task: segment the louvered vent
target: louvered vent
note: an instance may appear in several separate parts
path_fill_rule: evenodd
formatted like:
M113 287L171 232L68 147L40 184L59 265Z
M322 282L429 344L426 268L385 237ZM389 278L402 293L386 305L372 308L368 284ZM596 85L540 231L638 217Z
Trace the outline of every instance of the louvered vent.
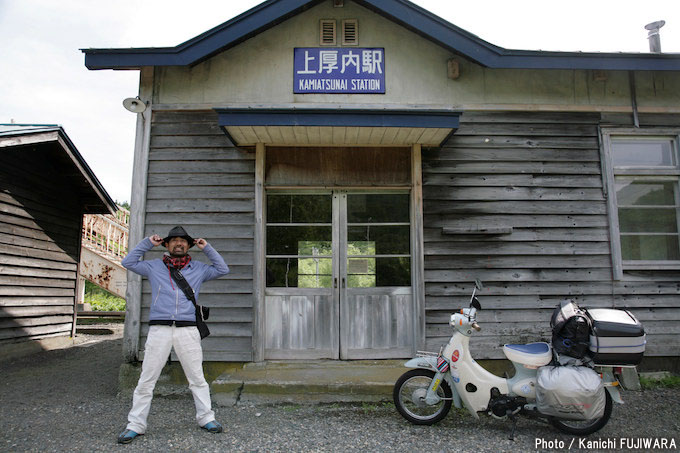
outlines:
M358 30L358 23L357 19L347 19L342 21L342 45L359 45Z
M332 46L336 44L336 21L328 19L322 19L320 22L320 45Z

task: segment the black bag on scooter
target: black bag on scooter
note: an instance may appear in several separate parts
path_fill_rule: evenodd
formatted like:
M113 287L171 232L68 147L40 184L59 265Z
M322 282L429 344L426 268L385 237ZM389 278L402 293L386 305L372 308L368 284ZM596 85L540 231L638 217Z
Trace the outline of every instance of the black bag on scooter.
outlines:
M550 324L552 329L552 345L554 350L559 354L565 355L576 358L583 358L587 353L590 343L590 323L585 311L580 308L574 301L566 300L561 302L554 311L552 315Z

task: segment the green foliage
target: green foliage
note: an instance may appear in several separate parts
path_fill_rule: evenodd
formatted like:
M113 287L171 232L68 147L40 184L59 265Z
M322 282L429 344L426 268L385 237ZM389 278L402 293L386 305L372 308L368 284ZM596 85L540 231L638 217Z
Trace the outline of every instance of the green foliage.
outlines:
M116 200L116 204L121 207L124 208L129 211L131 209L130 205L128 201L120 202Z
M640 377L640 383L642 388L646 390L661 388L676 389L680 389L680 376L673 375L669 375L658 379L650 378L643 376Z
M116 296L93 284L87 281L85 283L85 295L84 302L90 304L93 311L125 311L125 299Z

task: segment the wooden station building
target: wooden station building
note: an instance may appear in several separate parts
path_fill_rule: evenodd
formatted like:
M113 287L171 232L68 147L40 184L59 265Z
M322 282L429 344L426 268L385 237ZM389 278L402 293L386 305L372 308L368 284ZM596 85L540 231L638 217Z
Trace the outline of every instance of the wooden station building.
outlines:
M677 357L680 350L680 197L679 192L680 54L550 52L508 50L489 43L405 0L270 0L174 48L84 49L88 69L140 70L139 98L147 107L138 117L133 181L131 243L181 223L196 237L206 237L227 260L232 273L203 287L200 301L212 307L210 324L213 334L203 342L206 361L259 361L273 359L376 359L410 357L419 349L437 350L450 335L449 314L468 303L475 278L483 280L481 323L484 329L471 344L478 358L502 358L500 344L549 338L549 316L560 299L573 298L585 306L628 308L645 324L648 357ZM137 276L129 275L125 352L129 360L140 359L147 332L151 287Z

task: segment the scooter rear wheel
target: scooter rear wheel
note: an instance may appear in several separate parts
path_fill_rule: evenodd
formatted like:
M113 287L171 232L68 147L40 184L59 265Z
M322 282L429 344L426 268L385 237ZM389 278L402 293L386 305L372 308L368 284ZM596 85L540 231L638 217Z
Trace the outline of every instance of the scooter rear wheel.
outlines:
M413 369L403 374L397 381L394 388L393 395L394 403L398 411L405 419L414 424L421 425L431 425L440 421L447 415L451 407L452 401L452 392L447 382L442 380L437 390L438 397L447 399L440 399L435 405L428 405L425 401L425 397L435 375L432 371L421 369Z
M591 434L599 430L606 425L611 416L613 407L612 399L608 391L605 390L606 400L604 413L602 417L596 419L583 421L560 419L553 417L549 419L550 423L559 430L565 433L584 436Z

